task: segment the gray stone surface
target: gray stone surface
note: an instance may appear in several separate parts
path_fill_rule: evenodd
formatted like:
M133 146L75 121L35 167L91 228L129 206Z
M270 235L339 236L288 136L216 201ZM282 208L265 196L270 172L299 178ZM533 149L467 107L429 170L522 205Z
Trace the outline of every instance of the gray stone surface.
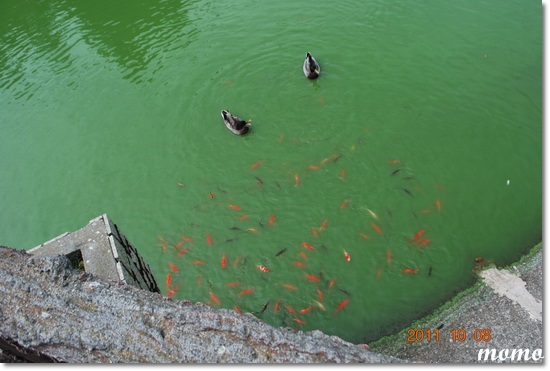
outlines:
M528 313L525 308L505 295L498 294L481 279L476 285L462 293L428 317L419 320L398 334L384 338L371 344L371 350L415 362L430 363L477 363L479 349L494 349L498 352L505 349L529 349L531 353L538 349L543 349L543 323ZM538 301L542 301L543 284L542 267L542 247L539 243L531 252L519 262L503 269L517 275L524 281L528 292ZM440 341L407 342L409 328L423 330L440 328ZM490 341L475 341L473 332L486 329L490 330L491 336ZM452 341L452 331L456 333L463 328L468 336L463 342ZM494 361L482 359L481 363L495 363ZM507 358L506 363L512 362Z
M251 314L240 315L230 309L215 310L203 304L175 300L114 281L98 278L71 268L68 259L62 256L32 256L23 251L0 247L0 339L15 342L21 347L38 354L44 354L58 361L77 363L103 362L146 363L347 363L376 363L399 362L396 358L375 354L360 345L354 345L334 336L328 336L318 331L305 333L287 328L275 328L262 322Z

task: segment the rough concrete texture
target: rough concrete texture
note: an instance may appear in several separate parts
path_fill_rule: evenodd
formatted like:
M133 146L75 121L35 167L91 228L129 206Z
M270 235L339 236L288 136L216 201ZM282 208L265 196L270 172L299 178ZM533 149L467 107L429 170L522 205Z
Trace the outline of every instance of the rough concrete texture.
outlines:
M444 305L433 314L416 322L396 335L389 336L371 344L371 350L384 354L415 362L430 363L494 363L499 362L511 363L510 359L482 359L478 361L479 349L495 349L497 355L501 351L518 349L529 350L531 356L536 349L543 349L543 329L542 316L537 317L536 312L542 308L543 281L542 276L542 248L540 244L533 248L531 252L519 262L501 270L499 274L482 272L481 276L491 276L490 285L482 279L473 287L460 294L451 301ZM430 329L432 333L432 340L408 342L409 336L414 333L408 329L423 331ZM465 330L466 337L465 341L453 340L453 333L457 335L461 328ZM488 333L484 330L490 330L490 340L486 342L483 335ZM439 342L433 336L435 329L439 329ZM522 299L525 295L533 297L527 299L528 307ZM521 362L534 362L533 358L527 361L523 357ZM495 276L506 278L502 280L494 279ZM473 338L477 333L479 342ZM542 357L537 363L544 362ZM522 293L524 287L527 293ZM530 313L531 308L535 313Z
M110 362L139 363L252 363L377 363L400 362L396 358L372 353L361 345L354 345L334 336L328 336L318 331L305 333L286 328L275 328L262 322L251 314L240 315L227 309L215 310L203 304L176 300L116 282L98 278L72 269L68 259L62 256L52 257L32 256L23 251L0 247L0 339L5 348L6 341L36 354L48 356L58 361L74 363Z

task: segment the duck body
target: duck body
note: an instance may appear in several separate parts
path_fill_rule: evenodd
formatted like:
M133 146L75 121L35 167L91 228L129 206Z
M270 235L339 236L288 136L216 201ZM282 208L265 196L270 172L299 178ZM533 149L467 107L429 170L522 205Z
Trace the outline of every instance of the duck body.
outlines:
M310 53L311 52L307 52L305 60L303 64L303 71L305 75L308 79L316 79L320 74L321 69L320 66L315 59Z
M245 121L227 111L228 110L222 110L221 115L226 126L231 132L237 135L242 135L248 132L250 128L250 124L251 120Z

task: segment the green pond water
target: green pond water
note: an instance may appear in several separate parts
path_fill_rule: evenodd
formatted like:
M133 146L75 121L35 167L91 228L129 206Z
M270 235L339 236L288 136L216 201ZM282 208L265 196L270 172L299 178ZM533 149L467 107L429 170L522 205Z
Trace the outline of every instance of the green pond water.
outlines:
M64 232L78 229L103 212L115 221L151 267L165 295L253 313L270 324L307 331L317 329L360 344L393 333L473 283L475 268L486 263L508 264L542 239L542 5L535 2L515 1L259 1L0 0L0 244L27 250ZM225 128L220 113L223 108L253 122L248 135L236 136ZM321 63L321 76L315 81L306 79L301 68L307 50Z

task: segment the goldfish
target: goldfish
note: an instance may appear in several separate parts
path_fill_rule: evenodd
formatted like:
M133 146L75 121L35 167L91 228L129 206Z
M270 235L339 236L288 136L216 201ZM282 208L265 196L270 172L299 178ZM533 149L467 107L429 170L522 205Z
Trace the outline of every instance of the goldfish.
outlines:
M386 257L388 264L390 264L392 260L392 253L389 249L386 253Z
M305 323L306 322L302 320L297 318L292 318L293 321L301 325L304 325Z
M418 231L413 237L414 242L415 241L418 241L423 235L425 232L424 228L423 230Z
M342 209L346 207L348 203L348 201L346 200L344 200L341 205L341 207Z
M210 192L209 191L209 196L211 199L215 198L215 197L214 193Z
M328 219L325 219L322 223L319 228L321 231L325 229L328 223Z
M171 287L172 279L172 278L171 274L168 273L166 277L166 287L169 288Z
M213 244L213 240L210 234L207 234L206 238L207 242L209 245L210 246L214 245Z
M276 303L275 301L274 309L274 313L277 313L279 309L280 303L280 299L277 299Z
M174 264L173 263L169 263L169 266L171 270L175 273L179 273L177 272L179 271L177 266Z
M300 315L301 314L305 314L309 313L312 309L314 307L310 306L309 307L299 310Z
M189 251L189 248L186 248L182 250L177 254L178 257L185 254L185 253Z
M191 264L196 265L201 265L205 263L203 260L196 260L192 262L191 263Z
M179 287L173 287L166 295L167 297L171 297L174 293L176 293Z
M269 225L272 226L274 224L276 216L274 215L276 214L272 214L269 219Z
M226 255L223 255L221 261L221 266L224 270L226 268L227 264L227 260Z
M316 228L312 227L311 230L312 228L312 233L314 236L314 237L318 238L319 236L319 234Z
M252 164L250 168L253 169L257 168L258 166L262 164L262 162L260 161L255 162L253 165Z
M389 160L388 163L391 164L397 164L401 162L399 159L392 159L394 160Z
M313 301L313 302L317 307L323 311L326 311L326 309L324 305L318 301L314 300Z
M346 306L349 304L350 300L351 299L346 299L339 303L339 304L335 310L335 312L337 312L341 310Z
M315 250L315 248L310 244L306 242L302 242L301 245L306 248L311 250Z
M220 305L220 301L218 297L213 293L211 292L209 292L210 297L212 300L216 305Z
M236 267L239 263L241 258L240 256L236 258L232 264L233 267Z
M243 220L247 219L249 216L249 214L245 214L241 216L237 219Z
M379 266L376 272L376 276L378 280L381 278L382 274L382 268L380 267Z
M430 243L432 241L429 239L425 239L416 243L418 243L418 246L422 247Z
M309 165L308 168L312 170L319 170L320 168L319 166L313 165Z
M243 284L240 282L236 282L236 281L234 282L230 282L225 285L228 287L237 287Z
M236 205L229 204L228 206L232 209L235 210L239 211L243 209L242 208Z
M296 291L297 291L297 287L293 285L289 284L282 284L283 287L289 290Z
M321 279L316 276L308 274L304 274L304 277L309 280L316 282L319 282L320 280Z
M318 297L321 302L324 300L324 296L323 292L319 289L317 289L317 293Z
M266 273L271 271L266 267L262 265L256 265L256 267L261 271Z
M296 315L296 311L294 310L295 309L289 306L284 306L285 309L290 313L294 315Z
M336 281L336 279L334 278L329 282L328 287L330 290L334 285Z
M174 249L177 250L182 246L183 242L184 241L180 241L174 245Z
M202 277L199 275L197 278L197 285L198 287L202 287Z
M439 199L438 199L435 201L438 212L441 212L441 203Z
M293 261L293 263L297 266L301 268L305 268L305 264L299 261Z
M239 313L237 314L242 314L242 312L238 306L238 305L235 304L234 308L235 312Z
M403 272L407 274L416 274L418 271L418 269L406 268L402 270L404 271Z
M482 257L479 257L475 258L475 261L479 263L482 262L483 262L483 258Z
M247 288L249 289L245 289L239 292L239 295L247 295L252 293L255 289L253 288Z
M382 232L380 228L375 223L371 223L371 224L373 228L376 232L377 233L380 235L382 235Z
M361 233L358 234L364 239L366 240L370 240L369 239L368 235Z
M295 174L294 175L295 186L299 186L300 182L300 179L298 174L297 173Z
M182 240L182 241L187 242L192 242L192 239L189 237L185 236L181 236Z
M344 257L348 262L352 260L351 259L350 254L346 251L344 249L343 253L344 251Z
M307 260L308 258L307 254L303 251L300 250L299 253L302 258L302 259Z

